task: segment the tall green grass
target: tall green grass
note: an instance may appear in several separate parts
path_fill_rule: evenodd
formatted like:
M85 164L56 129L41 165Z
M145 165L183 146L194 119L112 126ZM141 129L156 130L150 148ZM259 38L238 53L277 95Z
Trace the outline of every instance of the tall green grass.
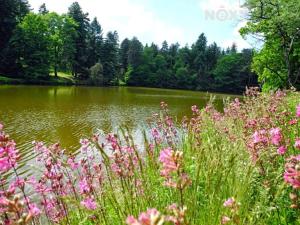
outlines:
M133 216L127 223L135 225L176 224L195 224L212 225L221 224L224 216L228 218L227 224L300 224L299 197L299 190L284 181L285 164L292 155L300 155L300 150L294 147L294 142L300 134L298 118L295 113L296 105L300 103L299 94L292 92L279 92L271 94L262 94L250 89L244 99L225 102L224 114L214 110L212 101L205 109L200 110L193 106L193 118L185 118L181 124L176 124L171 116L165 103L162 103L162 112L154 116L148 131L144 131L144 145L137 146L127 129L122 129L119 135L110 135L106 137L98 135L82 143L82 153L77 157L78 169L71 169L67 161L70 157L61 153L59 146L46 147L52 160L52 165L59 162L63 178L61 182L69 188L64 195L59 187L45 195L56 199L58 204L63 205L64 216L59 219L59 224L125 224L128 217ZM161 156L164 149L169 150L176 159L177 166L169 175L170 180L174 182L173 188L165 185L166 177L161 172L165 168ZM42 214L34 218L31 222L44 224L53 222L51 215L45 211L40 203L41 194L35 194L33 198L41 208ZM273 128L279 128L281 132L280 145L284 145L288 148L284 156L277 153L278 146L272 143L269 131ZM91 181L91 190L80 194L80 182L83 178ZM253 143L254 132L265 130L266 141ZM90 197L95 201L97 207L90 209L82 204L83 200ZM230 198L234 199L233 207L224 206L224 202ZM149 211L141 215L141 213L154 208L158 211L154 213ZM95 163L100 166L97 170L92 167Z

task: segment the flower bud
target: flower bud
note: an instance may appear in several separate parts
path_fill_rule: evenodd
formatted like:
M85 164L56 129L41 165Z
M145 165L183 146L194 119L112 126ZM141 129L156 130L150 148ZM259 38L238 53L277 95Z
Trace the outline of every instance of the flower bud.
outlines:
M23 213L21 217L24 221L27 217L29 215L27 214L29 213Z
M13 199L15 203L18 202L19 198L20 200L20 195L15 195Z
M17 223L17 224L21 224L19 225L24 224L24 218L23 220L22 218L18 220Z
M295 209L299 208L298 207L296 204L292 204L290 207L290 208Z
M292 201L298 200L297 199L297 195L294 193L290 193L289 196Z

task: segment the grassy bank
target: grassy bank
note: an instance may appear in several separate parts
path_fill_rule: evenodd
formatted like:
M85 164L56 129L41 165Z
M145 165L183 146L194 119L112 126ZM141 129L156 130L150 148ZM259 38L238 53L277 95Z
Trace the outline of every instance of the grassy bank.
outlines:
M128 130L122 128L118 134L95 134L89 139L82 139L79 155L70 156L64 153L58 144L47 146L39 141L34 144L40 174L33 178L27 179L18 174L16 165L18 152L11 140L1 130L0 141L3 148L0 158L1 174L14 173L16 178L2 185L5 194L1 194L0 208L3 213L0 218L14 222L41 224L51 223L68 224L111 224L150 225L173 224L177 225L198 224L208 225L227 224L300 224L299 212L300 182L300 117L299 94L294 92L279 92L272 94L262 94L250 89L242 103L237 99L232 102L227 102L223 113L216 111L211 103L204 110L192 105L193 116L179 123L169 114L168 105L162 102L160 113L154 114L148 130L145 131L144 146L136 146ZM3 157L9 157L9 161L5 164Z
M3 75L0 75L0 84L26 84L45 85L74 85L76 84L72 77L66 74L62 73L60 73L58 77L54 77L53 75L50 75L49 79L36 79L32 80L28 79L14 78L7 77Z

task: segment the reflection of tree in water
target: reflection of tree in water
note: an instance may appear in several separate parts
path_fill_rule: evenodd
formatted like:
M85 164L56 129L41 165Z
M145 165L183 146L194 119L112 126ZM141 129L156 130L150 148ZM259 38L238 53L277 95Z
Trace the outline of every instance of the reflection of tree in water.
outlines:
M147 126L147 119L154 113L159 112L159 106L161 101L168 103L170 112L173 116L177 116L179 123L184 115L191 115L191 106L197 104L201 109L210 100L210 94L190 91L170 90L142 88L114 87L105 88L93 87L62 87L40 86L0 86L0 119L17 142L23 155L31 154L32 144L33 140L43 141L48 144L56 142L60 142L62 147L74 152L79 146L79 138L89 137L100 128L104 133L117 132L120 126L128 128L137 142L142 144L142 129ZM223 103L223 98L227 95L216 95L215 104L218 109L222 107ZM30 158L24 156L25 162Z

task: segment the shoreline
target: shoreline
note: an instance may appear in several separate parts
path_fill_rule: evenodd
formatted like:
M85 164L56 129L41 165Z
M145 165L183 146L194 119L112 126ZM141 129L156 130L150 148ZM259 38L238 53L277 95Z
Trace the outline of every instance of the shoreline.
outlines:
M225 94L241 96L245 92L227 92L215 90L203 90L183 89L167 87L159 87L139 86L117 85L95 85L88 81L74 81L73 79L59 76L58 77L50 76L50 79L46 80L40 80L42 79L34 80L28 80L20 78L13 78L4 76L0 74L0 86L3 85L24 85L29 86L33 85L50 86L75 86L96 87L129 87L144 88L159 89L164 90L162 89L171 90L179 90L196 92L200 92L214 94Z

